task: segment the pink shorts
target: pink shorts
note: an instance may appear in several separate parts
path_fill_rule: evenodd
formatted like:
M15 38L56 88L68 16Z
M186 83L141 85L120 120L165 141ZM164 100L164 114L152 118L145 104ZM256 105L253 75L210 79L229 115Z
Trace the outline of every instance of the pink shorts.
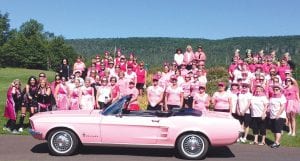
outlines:
M129 106L129 110L132 111L136 111L140 110L140 108L138 104L130 104Z

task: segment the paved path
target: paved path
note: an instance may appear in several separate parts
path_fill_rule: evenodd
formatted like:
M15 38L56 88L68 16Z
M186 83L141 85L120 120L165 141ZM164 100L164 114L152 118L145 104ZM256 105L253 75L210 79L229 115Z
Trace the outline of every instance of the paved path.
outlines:
M48 154L48 148L46 142L33 139L31 136L22 136L8 135L10 136L0 135L0 161L54 161L58 160L69 161L136 161L134 160L143 161L160 161L183 160L178 158L177 158L173 150L161 149L142 149L130 148L84 147L77 155L66 157L56 157ZM278 149L272 149L267 146L263 146L235 144L227 147L223 147L213 148L209 150L207 157L204 161L300 161L300 148L293 148L281 147Z

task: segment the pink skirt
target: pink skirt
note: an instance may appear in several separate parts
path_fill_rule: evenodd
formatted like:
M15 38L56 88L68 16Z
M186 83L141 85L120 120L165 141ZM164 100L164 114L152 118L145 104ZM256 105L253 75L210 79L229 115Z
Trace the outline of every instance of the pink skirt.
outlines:
M295 113L299 113L300 111L300 102L297 100L287 100L286 107L286 113L291 113L291 112Z

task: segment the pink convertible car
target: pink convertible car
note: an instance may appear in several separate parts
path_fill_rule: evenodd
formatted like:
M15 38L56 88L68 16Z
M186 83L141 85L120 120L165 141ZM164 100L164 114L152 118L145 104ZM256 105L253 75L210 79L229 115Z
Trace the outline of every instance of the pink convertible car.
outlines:
M35 139L47 140L51 155L60 155L62 156L71 155L77 152L78 148L82 145L111 146L119 146L165 148L176 148L178 152L183 158L190 159L200 159L205 157L209 146L220 146L229 145L235 142L239 135L240 125L238 121L234 119L226 113L210 112L203 113L190 109L183 109L171 112L151 111L130 111L126 110L128 100L130 100L131 96L125 96L113 104L103 111L97 110L85 111L81 110L59 111L53 111L37 114L30 118L31 128L30 132Z

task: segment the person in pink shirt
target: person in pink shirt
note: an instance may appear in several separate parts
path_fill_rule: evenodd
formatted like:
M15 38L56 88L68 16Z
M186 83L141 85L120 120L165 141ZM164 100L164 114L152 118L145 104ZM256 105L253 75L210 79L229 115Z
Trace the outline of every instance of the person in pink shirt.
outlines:
M120 97L120 89L118 85L116 84L117 82L117 78L113 76L113 77L110 78L110 86L112 90L111 92L112 102L113 103L117 101Z
M69 110L69 99L68 101L69 92L68 88L66 84L66 78L62 77L61 79L61 83L60 84L56 86L54 96L55 97L58 109L59 110Z
M78 70L82 72L84 72L86 67L85 63L82 61L82 56L78 56L76 62L74 63L73 70L74 72Z
M299 92L299 88L296 86L291 78L287 78L285 81L285 84L286 86L284 90L284 94L287 100L286 106L285 108L287 115L288 122L289 128L289 135L296 136L296 116L300 111Z
M172 75L170 79L171 83L171 85L167 87L165 94L165 110L168 111L169 111L175 108L181 108L181 107L183 104L183 91L181 87L177 85L177 79L175 75Z
M100 69L101 60L99 55L96 55L96 59L95 57L96 61L97 62L93 63L91 64L95 64L95 68L98 72Z
M183 61L187 66L187 69L190 70L192 66L192 64L191 64L194 58L194 53L192 48L191 45L187 45L186 52L185 50Z
M117 49L116 55L114 60L114 64L119 65L120 63L120 58L122 55L121 49Z
M125 75L123 71L122 70L119 74L119 79L116 84L119 86L120 90L120 97L122 97L126 95L126 90L128 89L128 85L129 83L127 79L126 80Z
M126 90L126 95L132 95L132 97L130 101L129 100L128 110L132 111L136 111L140 110L140 107L139 107L137 99L138 99L138 94L139 94L138 90L135 86L135 84L134 80L130 80L129 83L129 85L127 89Z
M96 104L94 92L93 86L92 88L91 85L90 78L86 77L88 78L85 79L84 86L81 87L81 91L80 104L80 108L83 110L90 110L94 109L94 108Z
M80 81L79 79L75 79L75 88L70 91L69 98L70 102L69 100L70 104L70 110L77 110L81 109L79 107L81 94Z
M119 62L120 69L121 71L126 72L127 68L127 66L126 59L124 55L123 54L120 58L120 64Z
M134 53L130 53L129 56L129 58L126 63L128 68L128 66L132 66L133 68L134 58L135 58Z
M139 66L135 73L136 73L137 77L137 82L136 87L139 91L139 94L140 96L143 95L144 90L144 86L146 85L147 72L144 68L144 62L140 62L139 65Z
M183 106L181 107L186 108L192 108L193 102L193 97L191 95L191 83L192 83L190 74L186 74L185 77L185 81L180 85L183 90L183 96L184 100L183 101Z
M236 68L237 68L238 64L238 58L236 57L234 57L232 62L229 66L228 71L230 78L231 81L233 81L234 77L233 73Z
M178 70L180 70L180 74L183 76L184 76L190 71L185 68L188 66L184 63L182 63L182 64L179 68Z
M278 73L281 79L281 80L285 80L286 79L285 72L286 70L290 70L290 67L288 65L286 60L282 59L280 63L280 66L278 68Z
M192 104L193 109L201 111L207 111L209 107L210 103L210 97L205 91L206 88L205 85L201 84L199 86L199 92L195 93L194 97L193 98L193 106Z
M162 111L163 109L161 105L162 101L163 101L164 89L162 87L158 86L158 83L159 79L157 75L154 75L152 79L152 86L149 86L147 89L147 93L148 103L147 110L157 110Z
M194 59L198 61L204 61L205 63L206 59L206 55L204 51L203 52L203 47L202 46L198 46L198 48L194 55Z
M231 113L232 111L232 106L231 95L229 93L225 91L226 85L224 82L219 82L218 85L218 91L214 93L212 99L212 103L214 106L214 111L222 112L226 112Z
M137 81L137 76L135 72L134 70L133 72L133 68L132 65L128 65L130 66L127 66L127 71L125 73L125 78L129 80L133 80L135 83L136 85Z
M196 72L194 75L193 73L193 78L191 84L191 96L194 97L196 93L200 92L199 91L199 88L201 83L200 83L198 79L198 75ZM204 85L206 84L201 84L203 85Z
M55 92L55 90L58 84L59 85L61 82L61 78L58 74L57 76L56 74L55 79L52 83L51 81L50 87L51 89L51 93L54 94Z
M17 79L13 81L9 87L7 93L6 103L5 104L4 117L8 119L7 123L6 124L3 128L3 130L11 132L14 134L18 134L17 128L16 125L17 115L17 111L21 108L22 100L21 88L21 84L20 80Z

